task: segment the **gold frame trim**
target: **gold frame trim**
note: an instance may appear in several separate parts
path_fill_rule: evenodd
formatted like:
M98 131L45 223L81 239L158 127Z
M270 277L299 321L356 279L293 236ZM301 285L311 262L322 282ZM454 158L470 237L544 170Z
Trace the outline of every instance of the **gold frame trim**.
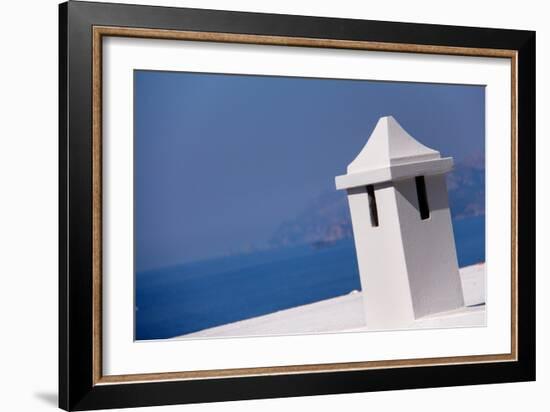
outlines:
M517 195L518 191L517 124L517 51L511 50L457 47L326 39L204 32L101 26L93 26L92 61L93 102L92 119L92 176L93 198L92 226L93 236L93 381L95 385L176 380L211 379L233 377L310 373L444 365L517 361L518 347L517 324L517 294L518 290L517 277ZM511 60L511 127L512 153L511 157L512 207L511 223L512 227L511 288L511 354L500 354L357 362L229 369L118 375L103 375L102 369L102 190L102 40L104 36L196 41L325 48L448 55L507 58Z

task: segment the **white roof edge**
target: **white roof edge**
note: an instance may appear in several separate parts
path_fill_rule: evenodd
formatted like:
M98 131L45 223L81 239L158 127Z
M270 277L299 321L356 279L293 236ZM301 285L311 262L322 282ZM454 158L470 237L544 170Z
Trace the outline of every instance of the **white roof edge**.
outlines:
M336 176L335 181L336 189L339 190L347 189L391 181L400 180L415 176L440 174L449 172L453 166L453 160L451 156L446 158L442 158L411 163L401 164L384 168L363 171Z

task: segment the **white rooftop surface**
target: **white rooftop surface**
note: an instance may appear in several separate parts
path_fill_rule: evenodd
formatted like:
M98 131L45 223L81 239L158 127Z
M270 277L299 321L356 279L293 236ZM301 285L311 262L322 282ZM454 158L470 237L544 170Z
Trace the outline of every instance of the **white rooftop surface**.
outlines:
M223 337L280 335L332 332L371 331L365 324L362 292L354 291L349 294L248 319L180 336L172 339ZM429 316L418 319L406 329L434 328L475 327L485 326L486 322L485 313L485 263L465 267L460 269L460 273L465 303L465 307L460 309Z

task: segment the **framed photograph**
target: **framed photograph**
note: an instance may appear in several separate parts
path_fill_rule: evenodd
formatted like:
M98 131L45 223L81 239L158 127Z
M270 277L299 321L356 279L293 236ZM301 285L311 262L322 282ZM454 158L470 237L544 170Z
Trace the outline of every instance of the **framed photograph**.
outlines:
M535 32L523 31L69 1L60 5L60 146L59 404L65 410L80 410L535 380Z

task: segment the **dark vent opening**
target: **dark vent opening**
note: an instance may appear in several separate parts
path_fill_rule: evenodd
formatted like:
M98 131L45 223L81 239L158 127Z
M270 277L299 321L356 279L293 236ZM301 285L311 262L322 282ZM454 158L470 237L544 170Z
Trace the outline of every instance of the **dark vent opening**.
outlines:
M430 217L430 213L427 195L425 180L424 176L417 176L415 179L418 201L420 216L422 220L426 220Z
M372 227L379 227L378 214L376 200L374 189L373 185L367 185L366 188L368 196L369 202L370 219Z

